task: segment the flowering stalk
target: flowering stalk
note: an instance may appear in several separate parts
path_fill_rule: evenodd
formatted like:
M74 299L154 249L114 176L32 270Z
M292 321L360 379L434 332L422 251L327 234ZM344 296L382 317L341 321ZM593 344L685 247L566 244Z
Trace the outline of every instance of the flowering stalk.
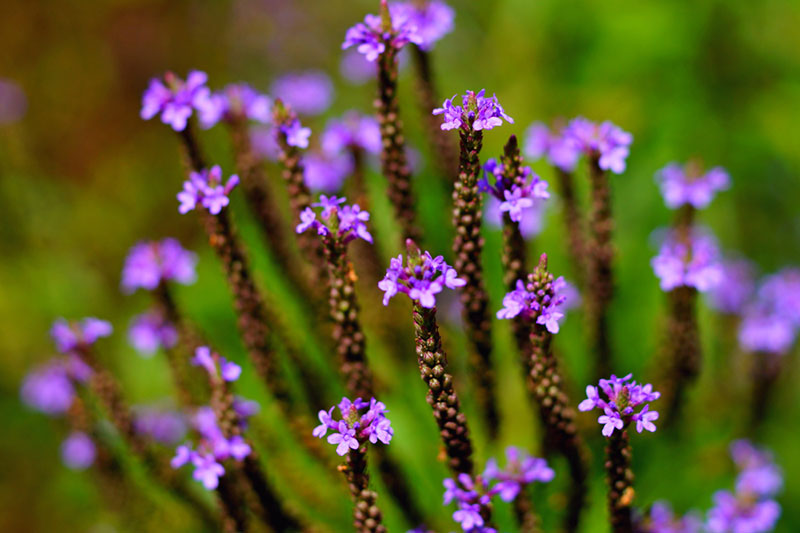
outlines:
M586 245L584 237L584 222L579 208L576 194L573 174L560 168L556 168L556 174L563 204L563 216L568 238L568 248L571 260L574 266L575 280L579 287L584 288L587 268L585 264L586 254Z
M627 430L623 430L611 435L607 442L605 451L606 455L605 465L608 488L608 505L612 530L616 533L633 533L632 514L631 514L633 498L635 494L633 487L634 477L631 467L631 457L632 453Z
M467 278L467 283L461 295L464 319L473 349L472 360L477 381L477 399L488 424L490 435L495 438L500 427L494 388L494 375L491 362L491 324L488 306L488 294L485 288L481 258L483 239L481 235L482 211L482 198L479 193L479 181L481 169L479 155L482 145L483 131L502 125L503 121L514 122L505 113L495 97L486 98L483 90L478 93L469 90L462 98L462 105L453 105L453 99L446 100L442 107L434 110L433 115L445 115L441 130L459 129L460 139L460 153L459 174L454 186L453 197L454 204L453 219L456 234L453 245L455 256L455 269Z
M528 388L539 408L540 418L544 427L546 449L555 451L563 455L568 463L572 482L564 525L565 531L576 531L585 501L587 469L583 444L575 424L575 414L562 387L562 378L551 346L553 334L559 331L558 320L564 315L558 310L565 302L566 298L558 293L566 286L562 277L555 279L547 269L547 256L543 253L538 265L527 278L527 285L518 279L515 290L506 295L503 302L504 308L497 313L498 318L505 319L523 318L528 325L530 336L526 346L524 364Z

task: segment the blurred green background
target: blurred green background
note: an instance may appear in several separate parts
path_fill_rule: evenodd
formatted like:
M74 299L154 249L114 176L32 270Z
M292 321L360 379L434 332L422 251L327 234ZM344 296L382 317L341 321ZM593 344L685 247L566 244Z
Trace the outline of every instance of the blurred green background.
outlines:
M330 117L351 108L370 112L374 85L350 86L338 74L344 30L377 7L378 1L257 0L192 2L180 0L5 0L0 8L0 76L20 84L28 99L22 120L0 125L0 354L0 418L5 421L0 444L0 528L4 531L192 531L192 524L173 502L153 496L132 498L128 515L111 510L89 473L71 472L60 465L58 447L64 427L20 405L18 386L27 369L53 353L47 332L53 318L93 315L111 320L117 334L101 348L132 402L150 402L170 394L164 359L140 359L125 342L129 316L147 307L147 295L122 296L117 288L127 249L138 240L174 236L200 254L199 283L179 291L180 301L226 355L245 362L222 274L193 216L179 216L174 196L182 181L177 139L165 125L138 119L140 97L149 78L171 69L183 76L191 67L208 71L212 89L240 79L266 91L274 77L292 70L321 67L335 79L337 93ZM670 220L653 180L654 171L671 161L697 157L728 169L734 182L699 218L715 232L726 250L742 252L767 273L800 261L800 31L800 3L784 0L606 1L507 0L473 2L452 0L457 29L436 46L433 63L442 97L481 87L495 93L516 123L487 133L482 157L497 156L509 133L521 134L531 121L583 115L596 120L609 119L635 135L627 173L613 177L618 289L612 310L616 371L654 381L654 358L663 339L664 298L650 267L652 231ZM701 312L706 363L680 431L633 437L638 505L668 498L679 511L709 508L714 490L731 487L734 473L727 454L728 442L741 434L746 409L748 364L732 353L731 333L704 305ZM392 446L408 466L423 504L439 530L456 529L440 502L445 467L436 461L437 437L411 352L407 361L391 361L377 338L370 338L370 351L397 431ZM306 460L292 458L292 443L281 438L281 426L260 417L267 462L283 494L335 531L348 530L350 508L343 480ZM774 450L787 476L779 532L800 531L800 455L797 451L800 407L795 356L780 379L773 413L758 441ZM448 199L429 165L409 67L401 78L401 107L411 143L425 156L417 181L429 249L442 253L449 251ZM496 325L504 423L501 442L536 449L536 423L527 402L506 323ZM292 334L303 340L320 368L328 358L314 338L306 338L303 302L291 301L237 192L232 208L249 244L258 279L284 302ZM572 313L557 339L577 404L589 373L581 314ZM592 415L581 415L593 454L592 504L585 521L585 532L606 531L599 431ZM531 248L550 253L552 271L570 273L558 210L551 209L545 231ZM443 331L468 413L472 414L463 341L456 323ZM397 254L381 178L370 175L378 236L383 236L384 255ZM487 230L486 262L495 310L502 300L498 233ZM219 128L201 136L212 158L232 173L229 142ZM538 490L548 530L555 525L561 503L557 486ZM411 321L404 306L382 310L376 290L361 294L363 306ZM503 446L487 446L473 414L480 465ZM266 401L249 367L242 393ZM388 526L397 532L404 525L396 509L385 503ZM501 531L512 523L507 507L497 506ZM539 162L533 167L548 179L552 172ZM318 134L324 117L309 123Z

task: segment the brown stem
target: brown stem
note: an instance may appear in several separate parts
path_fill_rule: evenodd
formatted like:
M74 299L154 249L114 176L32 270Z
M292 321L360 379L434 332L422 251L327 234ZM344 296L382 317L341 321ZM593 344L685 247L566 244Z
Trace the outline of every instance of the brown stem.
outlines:
M558 179L563 205L563 213L564 223L567 231L569 255L573 264L573 274L578 287L584 288L587 267L585 263L586 245L584 241L584 231L583 222L576 195L573 173L557 168L556 173Z
M366 443L362 443L358 449L352 450L348 453L346 464L343 468L354 504L353 511L353 523L355 530L359 533L385 533L386 529L382 522L382 512L376 504L377 496L376 492L369 489L369 476L367 472L367 464Z
M631 449L627 429L614 431L607 441L605 466L608 486L608 503L611 526L614 533L633 533L632 516L632 503L635 495L633 487L634 476L630 467L631 463Z
M686 388L697 379L700 371L701 359L701 349L696 311L697 291L694 287L681 286L670 291L667 295L670 307L670 313L667 330L670 355L670 368L665 395L667 410L665 418L665 426L670 426L680 418L681 409L685 402Z

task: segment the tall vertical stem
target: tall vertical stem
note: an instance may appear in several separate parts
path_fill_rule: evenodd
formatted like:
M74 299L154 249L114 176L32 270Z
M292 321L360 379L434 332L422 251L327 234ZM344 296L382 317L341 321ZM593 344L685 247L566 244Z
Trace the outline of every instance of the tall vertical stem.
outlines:
M357 533L385 533L386 529L382 522L382 512L376 504L377 494L369 488L369 476L367 472L367 464L366 443L362 443L358 449L350 450L344 471L354 503L353 512L353 524Z
M631 449L627 429L614 431L607 441L605 466L608 486L608 506L611 525L613 533L633 533L632 516L632 504L634 496L633 482L634 478L631 468Z

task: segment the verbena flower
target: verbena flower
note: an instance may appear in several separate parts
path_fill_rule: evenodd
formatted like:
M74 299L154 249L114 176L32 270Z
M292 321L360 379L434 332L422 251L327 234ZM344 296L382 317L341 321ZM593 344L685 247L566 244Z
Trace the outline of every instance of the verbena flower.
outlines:
M275 80L271 86L270 93L276 98L280 98L283 102L287 103L297 112L304 115L317 115L327 110L332 103L334 90L333 85L328 75L321 71L314 70L288 73Z
M96 448L94 443L90 437L85 433L80 431L74 431L61 443L61 456L63 464L72 470L84 470L90 467L94 463L96 455Z
M433 308L436 304L436 295L446 287L450 289L456 289L465 285L466 281L458 277L458 273L444 261L442 256L433 257L426 251L420 255L418 251L414 253L409 252L406 265L404 267L402 253L391 260L385 276L377 286L384 291L383 305L388 305L389 300L399 292L404 293L424 307Z
M545 157L550 164L566 172L572 172L576 167L582 152L581 147L577 141L569 135L565 135L563 127L556 132L549 129L543 122L533 122L526 131L523 149L525 155L534 161Z
M106 321L91 317L88 317L78 321L71 323L62 318L56 320L53 325L50 332L58 351L64 354L68 354L83 346L88 346L94 344L98 339L111 335L113 329L110 323Z
M458 508L452 515L454 520L459 523L465 532L480 532L487 533L495 531L485 526L485 522L481 512L482 508L488 506L493 494L489 494L484 481L479 479L477 485L470 475L461 472L456 479L449 478L444 480L445 493L443 502L445 506L455 501Z
M559 277L541 287L532 283L526 283L521 280L517 280L515 290L506 294L503 300L503 309L499 310L496 315L498 319L511 319L518 316L545 326L552 335L558 333L560 328L559 321L564 316L563 307L566 303L568 286L563 277Z
M502 500L508 502L513 501L525 486L534 482L550 482L556 474L547 464L547 460L531 456L523 450L513 446L508 446L505 451L507 460L506 469L500 469L495 458L490 458L483 473L483 479L487 482L497 481L491 491L497 493Z
M800 305L797 301L800 297L800 271L793 269L785 269L775 274L765 277L760 283L754 298L741 310L742 318L739 330L739 343L745 350L779 354L787 353L796 340L800 324Z
M50 361L32 370L23 380L20 391L22 401L31 408L51 416L62 415L68 411L75 397L75 390L66 365L62 359L58 358Z
M175 238L166 238L158 241L141 242L132 247L127 257L123 268L121 286L124 292L130 293L140 288L147 290L153 290L165 282L174 282L187 285L196 282L196 272L197 256L192 252L185 250Z
M220 91L215 92L210 96L208 104L203 106L199 111L199 118L201 125L205 128L213 127L221 120L229 121L236 120L250 120L264 124L271 122L271 109L272 103L269 97L260 93L245 83L229 84Z
M419 34L416 21L408 17L406 8L398 4L387 6L384 0L381 15L367 14L363 23L358 23L347 30L342 46L343 50L356 46L359 53L363 54L368 61L373 62L385 51L387 45L399 51L406 44L410 42L417 44L423 44L423 36Z
M304 182L311 191L319 191L327 193L334 193L340 191L348 176L352 173L353 167L353 162L349 155L343 153L331 155L310 153L304 157Z
M354 111L349 111L339 119L333 119L328 122L321 136L321 145L324 152L331 157L339 155L351 148L356 148L372 154L380 153L382 144L379 124L374 117Z
M263 159L271 161L277 161L280 153L280 147L276 135L277 128L273 125L264 126L262 125L254 125L250 130L250 138L253 151L257 156Z
M785 268L777 273L769 276L762 280L759 287L757 297L758 301L769 307L776 314L800 327L800 269L794 268Z
M201 346L195 349L195 354L191 361L193 365L203 367L212 379L220 379L230 382L238 380L241 374L241 367L212 351L208 346Z
M697 513L691 512L683 516L675 516L671 507L668 502L654 502L649 511L649 515L641 522L637 524L641 533L701 533L703 526L703 522L701 517Z
M689 247L678 238L678 234L673 230L667 231L659 252L650 262L656 276L660 279L661 290L668 291L680 286L693 287L702 292L708 291L720 283L723 275L718 246L714 238L706 231L694 229L689 233Z
M432 0L420 3L412 0L391 5L393 17L403 18L416 28L416 32L419 37L419 42L417 42L421 49L428 51L432 49L435 43L453 30L455 14L454 10L447 4L439 0Z
M163 123L168 124L176 131L181 131L185 129L189 118L194 110L205 112L211 104L210 91L205 85L207 80L206 72L196 71L190 71L185 81L170 72L165 73L164 82L156 78L151 79L150 83L142 98L141 118L148 120L159 114Z
M539 202L550 197L548 190L548 183L542 179L527 166L521 167L521 175L509 180L504 174L504 169L502 163L491 157L484 165L485 175L478 183L479 190L490 194L501 202L499 208L501 212L507 212L514 222L521 222L524 213L528 210L536 208Z
M534 201L533 205L529 208L525 209L521 212L518 224L520 232L525 239L529 239L535 237L540 234L544 227L544 220L547 203L542 201ZM502 202L493 196L490 196L485 204L485 208L484 219L489 226L496 228L502 228L504 212L499 208Z
M166 445L174 445L185 437L188 429L185 416L180 412L174 410L151 406L140 406L134 408L134 427L137 433L150 439L158 443Z
M588 411L598 408L605 413L598 418L598 422L603 425L602 434L607 437L611 436L614 430L623 430L632 422L636 422L636 429L640 434L644 429L653 432L657 429L653 422L658 419L658 412L649 410L649 403L660 398L660 393L652 390L652 384L640 385L631 380L632 374L619 378L613 375L608 379L600 379L598 388L590 385L586 387L587 398L580 403L578 407L580 411ZM642 406L638 412L635 411L638 406ZM600 393L604 394L606 398L601 397Z
M301 214L301 221L296 227L296 232L301 233L309 229L313 229L320 235L338 239L345 244L355 239L360 238L372 244L372 237L367 229L366 224L370 217L368 212L361 210L358 204L348 205L342 205L347 199L334 196L328 197L321 194L320 201L305 209ZM317 213L312 207L321 208L320 219L317 218Z
M773 530L781 512L780 504L773 500L762 500L752 501L745 499L741 499L729 491L722 490L714 493L714 507L709 510L706 523L706 532L711 533L765 533Z
M441 126L442 131L462 128L476 130L489 130L502 125L504 119L507 123L514 123L513 119L506 114L495 95L489 98L485 98L485 88L477 93L469 91L461 97L461 105L457 105L452 102L458 97L458 94L446 100L441 108L436 108L431 112L435 115L443 115L444 122Z
M360 445L368 441L374 445L379 441L384 444L389 444L393 436L394 431L389 420L385 415L387 411L383 403L372 398L369 403L358 398L352 401L345 397L338 405L342 419L336 421L333 417L333 411L337 406L332 406L328 411L320 410L318 414L320 425L315 428L312 433L317 439L327 436L328 443L336 445L337 455L344 456L352 449L358 449ZM328 431L334 432L328 436Z
M594 157L598 157L598 166L604 170L610 170L617 174L624 172L626 167L626 161L633 138L631 134L622 130L609 121L605 121L600 124L595 123L584 118L579 117L572 120L564 131L564 135L569 137L584 154Z
M755 270L752 262L746 259L725 259L720 262L721 274L720 282L709 290L709 302L712 307L725 314L738 314L743 311L755 292Z
M783 474L781 470L775 463L772 453L767 450L754 446L751 442L745 439L739 439L730 444L730 454L739 471L736 481L736 492L740 494L750 494L758 497L769 498L776 496L783 487Z
M676 163L671 163L656 173L656 180L659 184L667 207L674 209L686 205L690 205L697 209L701 209L707 207L717 192L728 189L730 185L730 179L728 174L722 167L714 167L703 174L697 165L689 164L684 167Z
M133 318L128 330L128 335L129 341L139 354L145 356L151 356L160 349L169 349L175 346L178 340L178 333L174 326L166 320L160 312L152 311L138 315Z
M183 190L177 194L177 198L180 203L178 213L185 214L195 209L198 204L207 209L211 214L216 215L229 204L229 195L239 182L238 175L231 175L223 187L222 169L218 164L209 169L204 169L199 172L191 171L189 179L185 181Z
M303 149L308 148L311 131L309 127L303 127L300 121L296 116L292 116L288 121L280 124L278 128L282 133L286 135L286 141L288 145Z

